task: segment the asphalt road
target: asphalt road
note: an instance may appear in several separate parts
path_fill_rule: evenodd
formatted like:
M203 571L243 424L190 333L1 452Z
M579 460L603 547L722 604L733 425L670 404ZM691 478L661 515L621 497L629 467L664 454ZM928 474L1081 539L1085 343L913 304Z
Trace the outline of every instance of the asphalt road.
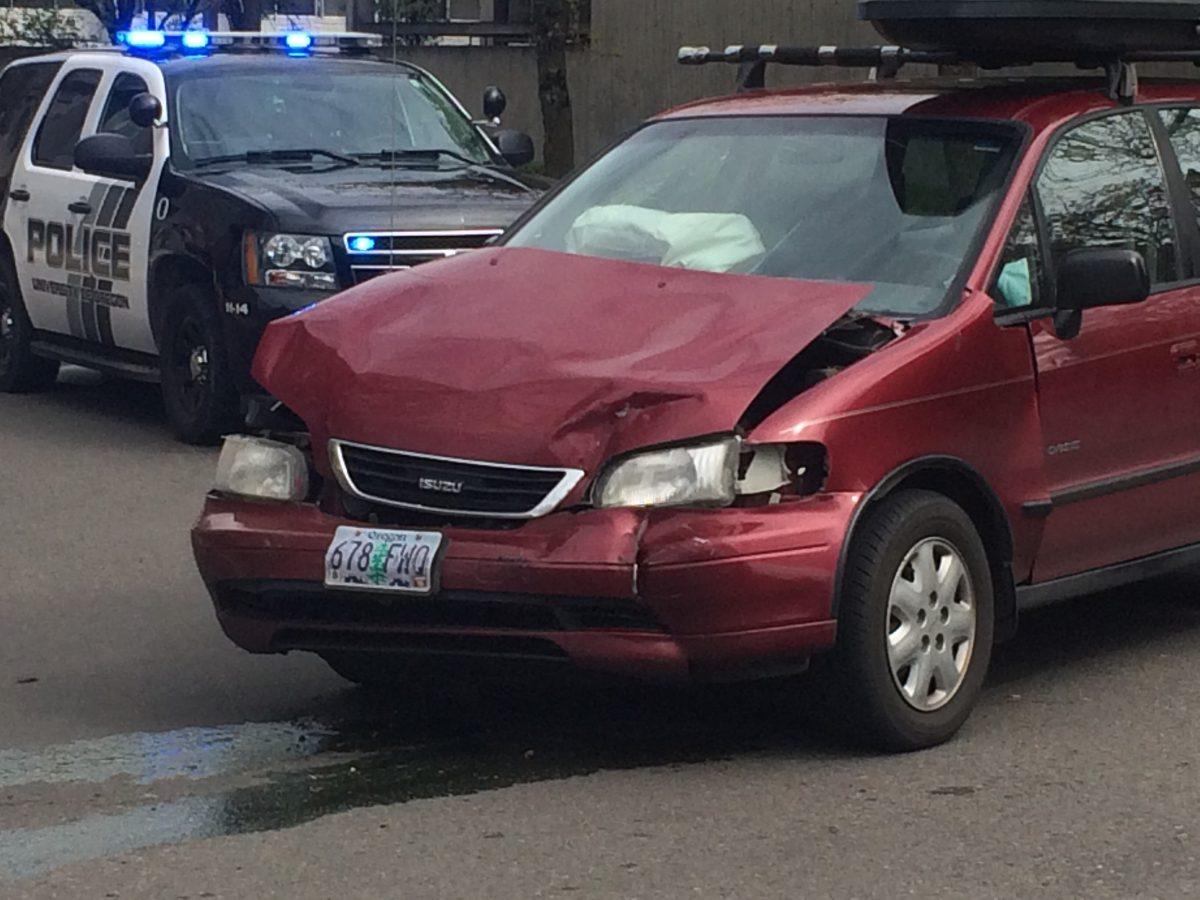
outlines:
M1177 578L1027 616L1020 637L999 651L981 708L958 740L940 749L902 757L866 756L825 735L796 683L673 692L552 680L413 707L348 688L313 658L253 658L229 646L217 628L191 561L186 535L214 466L215 453L177 446L166 433L153 389L102 380L75 370L50 394L0 400L0 897L705 897L1186 897L1200 890L1200 576Z

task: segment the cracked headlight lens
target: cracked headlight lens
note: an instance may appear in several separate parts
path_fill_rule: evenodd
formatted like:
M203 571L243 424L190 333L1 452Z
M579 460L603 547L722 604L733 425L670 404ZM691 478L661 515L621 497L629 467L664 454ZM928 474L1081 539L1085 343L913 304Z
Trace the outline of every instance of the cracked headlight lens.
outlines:
M218 463L213 489L221 493L243 497L283 501L298 501L306 498L309 488L308 463L301 451L294 446L264 439L244 436L230 436L225 439Z
M686 445L644 451L612 462L597 481L593 493L593 503L599 507L727 506L735 501L741 441L730 436Z

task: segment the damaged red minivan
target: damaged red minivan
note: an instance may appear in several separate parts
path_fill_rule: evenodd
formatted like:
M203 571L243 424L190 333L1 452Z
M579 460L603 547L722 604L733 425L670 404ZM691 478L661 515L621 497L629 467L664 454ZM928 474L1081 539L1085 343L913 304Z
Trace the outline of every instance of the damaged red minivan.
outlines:
M366 682L396 675L394 660L534 659L645 679L743 679L803 670L814 658L861 734L890 749L926 747L951 737L976 703L995 643L1013 632L1018 611L1200 559L1200 87L1145 82L1122 103L1102 80L936 85L882 83L749 93L681 108L649 122L540 204L496 246L365 284L269 327L256 359L256 378L307 426L303 434L230 438L193 540L197 559L228 637L251 652L316 651L350 679Z

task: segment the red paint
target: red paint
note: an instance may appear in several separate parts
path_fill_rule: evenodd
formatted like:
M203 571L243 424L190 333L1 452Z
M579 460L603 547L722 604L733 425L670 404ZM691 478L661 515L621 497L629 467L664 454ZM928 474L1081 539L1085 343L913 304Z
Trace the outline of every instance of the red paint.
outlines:
M860 114L1012 120L1028 126L1029 140L999 214L972 269L961 304L945 317L917 325L881 351L783 405L747 436L750 443L809 441L826 445L831 467L824 494L772 507L645 512L578 509L591 480L611 456L654 444L731 430L767 380L867 293L866 288L680 271L524 250L490 250L373 282L268 329L254 370L260 381L308 421L317 448L331 437L442 455L584 469L587 476L561 510L512 530L449 528L442 586L448 590L612 600L651 612L662 629L519 633L549 643L582 667L649 677L716 675L754 665L797 662L833 643L838 564L857 510L892 473L923 457L951 457L968 465L997 497L1012 538L1012 565L1018 582L1040 581L1200 540L1200 474L1084 502L1036 518L1022 509L1056 492L1200 454L1200 383L1192 341L1200 341L1200 288L1185 288L1155 297L1146 305L1089 312L1079 339L1060 341L1044 321L1001 328L987 293L1015 215L1051 139L1074 118L1116 105L1096 88L1033 83L955 90L873 85L806 88L706 101L669 112L665 117ZM341 519L308 505L252 504L213 497L193 534L197 561L210 588L231 581L283 579L320 583L324 550ZM239 645L268 653L289 621L220 613L222 625ZM1200 103L1196 86L1142 84L1141 101ZM1088 452L1048 454L1050 445L1081 440ZM487 629L449 629L450 633L494 637ZM390 631L422 636L429 629L394 627Z
M330 436L373 445L495 462L569 467L592 471L613 455L684 437L731 431L762 386L801 349L868 294L870 287L702 273L524 249L491 249L369 282L307 312L270 326L259 348L254 377L309 423L317 446Z

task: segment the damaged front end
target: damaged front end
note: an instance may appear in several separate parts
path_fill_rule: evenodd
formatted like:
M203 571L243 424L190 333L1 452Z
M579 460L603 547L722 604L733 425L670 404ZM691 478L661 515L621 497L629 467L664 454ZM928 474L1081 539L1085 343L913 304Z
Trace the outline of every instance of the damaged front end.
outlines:
M447 653L569 661L584 668L654 678L730 678L803 667L812 651L831 644L833 573L858 496L822 493L828 466L823 446L809 442L755 446L745 438L758 419L886 344L897 329L851 312L870 288L700 273L527 250L495 250L374 283L269 328L255 367L262 384L310 425L312 471L308 484L280 487L273 502L224 490L211 495L193 537L198 562L229 637L251 651ZM436 596L423 598L357 595L325 586L327 557L336 529L352 526L438 533L444 538ZM558 289L558 307L523 292L535 273ZM272 450L287 482L291 454ZM509 277L479 287L499 269Z

